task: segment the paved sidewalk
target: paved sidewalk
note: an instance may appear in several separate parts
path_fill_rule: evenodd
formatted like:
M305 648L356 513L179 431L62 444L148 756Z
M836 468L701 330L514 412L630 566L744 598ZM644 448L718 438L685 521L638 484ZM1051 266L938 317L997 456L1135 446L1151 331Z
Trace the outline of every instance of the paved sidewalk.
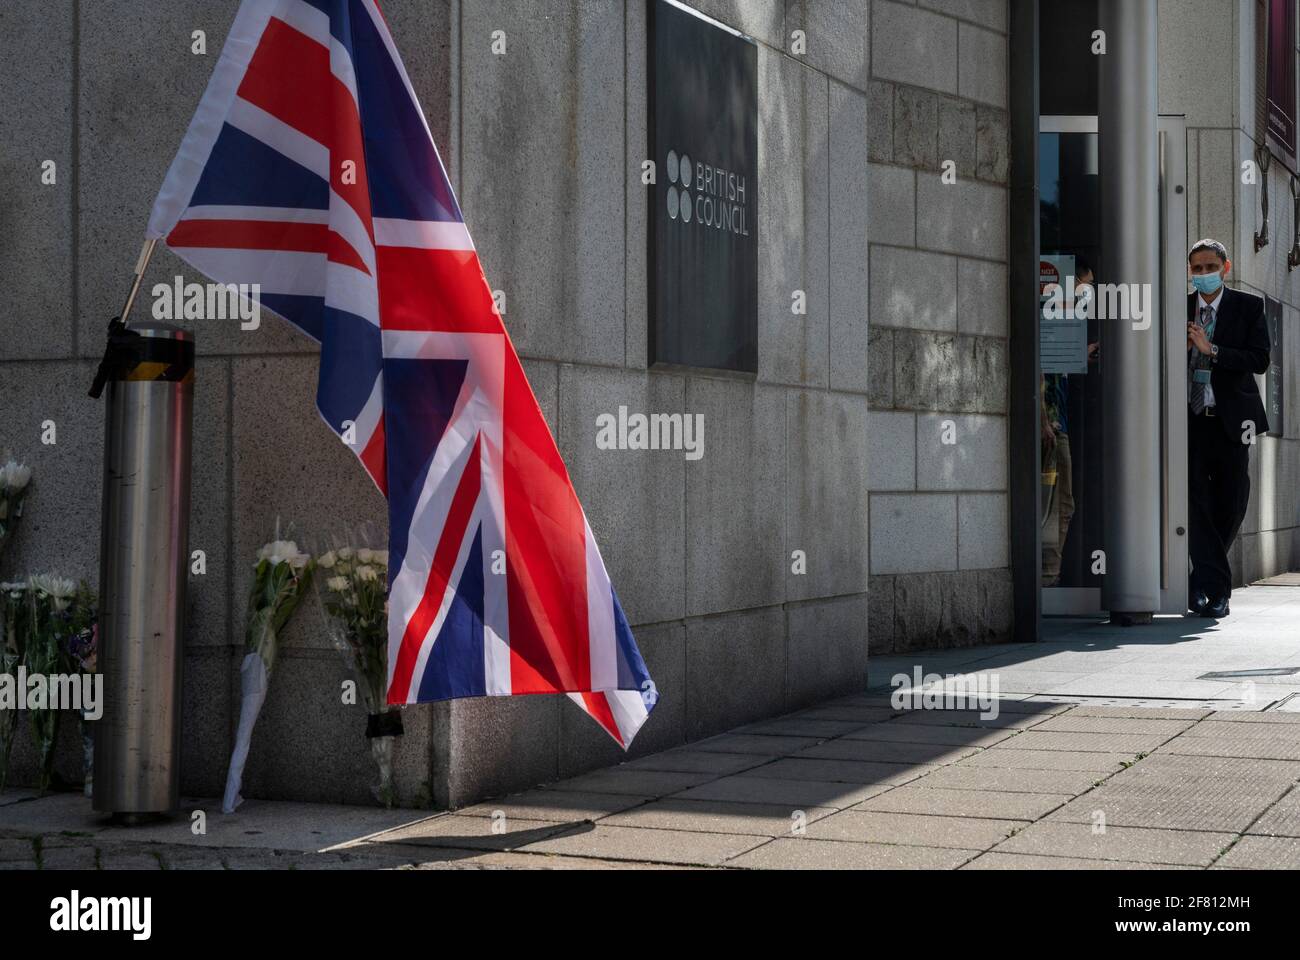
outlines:
M1300 618L1300 589L1254 586L1233 596L1234 615L1221 623L1178 618L1128 630L1080 621L1057 624L1046 642L871 659L871 690L612 768L446 814L250 800L235 816L221 816L216 800L186 802L186 817L149 827L111 828L95 817L86 798L67 794L42 798L12 790L0 798L0 870L67 867L111 869L636 868L896 868L977 869L1300 868L1300 672ZM923 680L925 689L954 688L970 676L997 682L1002 697L996 719L968 710L892 709L891 677L917 668L946 678ZM192 812L204 811L203 833L192 830Z

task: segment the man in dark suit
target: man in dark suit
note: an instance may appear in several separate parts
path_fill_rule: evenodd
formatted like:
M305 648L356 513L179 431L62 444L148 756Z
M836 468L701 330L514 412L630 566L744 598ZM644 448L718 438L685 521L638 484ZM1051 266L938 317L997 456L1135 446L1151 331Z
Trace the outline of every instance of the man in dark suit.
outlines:
M1249 451L1257 436L1267 433L1269 427L1254 375L1267 372L1271 340L1261 298L1224 287L1231 265L1225 246L1214 239L1199 240L1189 251L1189 271L1195 292L1188 297L1188 404L1189 551L1193 567L1189 579L1189 607L1196 614L1217 619L1228 615L1232 576L1227 555L1245 515L1249 499Z

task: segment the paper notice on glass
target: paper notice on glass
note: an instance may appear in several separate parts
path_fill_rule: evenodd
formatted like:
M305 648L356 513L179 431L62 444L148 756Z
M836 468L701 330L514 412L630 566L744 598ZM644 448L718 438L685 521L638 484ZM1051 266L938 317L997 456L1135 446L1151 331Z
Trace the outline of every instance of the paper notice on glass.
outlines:
M1091 286L1077 285L1074 275L1075 257L1068 255L1045 255L1040 258L1040 364L1042 373L1086 373L1088 319L1092 306L1093 290Z

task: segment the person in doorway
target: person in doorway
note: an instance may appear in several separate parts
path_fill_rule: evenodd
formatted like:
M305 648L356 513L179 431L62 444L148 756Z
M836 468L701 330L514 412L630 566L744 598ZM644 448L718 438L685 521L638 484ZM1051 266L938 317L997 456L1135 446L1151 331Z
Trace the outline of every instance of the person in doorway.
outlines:
M1042 553L1042 586L1051 587L1060 585L1063 552L1075 510L1073 490L1073 456L1068 415L1071 383L1069 374L1054 373L1043 375L1040 408L1040 423L1044 470L1054 483L1054 504L1043 523L1053 523L1053 528L1044 530ZM1071 306L1074 315L1083 318L1085 322L1092 317L1095 300L1094 272L1089 262L1081 256L1076 258L1074 270L1074 299ZM1090 364L1096 360L1098 343L1089 343L1088 358Z
M1189 550L1192 567L1189 577L1189 608L1200 617L1219 618L1228 616L1232 577L1228 557L1249 503L1249 452L1257 437L1270 429L1254 375L1265 373L1269 365L1270 337L1262 299L1223 286L1232 266L1226 247L1215 239L1202 239L1192 246L1187 261L1194 291L1188 296L1188 422Z

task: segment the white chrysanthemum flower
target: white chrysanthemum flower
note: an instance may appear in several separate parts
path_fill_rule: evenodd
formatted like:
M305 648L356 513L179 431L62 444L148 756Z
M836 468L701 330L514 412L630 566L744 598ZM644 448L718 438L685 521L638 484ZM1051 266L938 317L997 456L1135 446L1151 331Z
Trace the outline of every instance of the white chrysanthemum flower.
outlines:
M0 468L0 487L16 492L23 490L30 480L32 473L30 468L11 459Z
M317 564L320 568L327 569L333 568L336 562L336 554L332 551L328 551L317 558Z
M327 587L332 591L338 593L342 593L349 588L349 582L348 578L341 576L337 576L327 579Z
M367 564L371 562L373 555L373 550L363 547L357 549L356 555L358 560L363 564Z
M356 571L356 575L360 580L370 582L378 580L377 570L372 566L368 565L360 565Z
M388 550L373 550L371 562L376 565L386 568L388 565Z
M69 606L71 599L76 593L76 583L69 579L46 574L42 575L33 575L30 579L30 585L40 596L50 598L56 611L63 611Z
M310 559L309 555L301 552L294 541L277 540L266 544L257 552L257 561L267 560L273 566L283 563L288 563L296 569L301 569Z
M350 547L341 547L337 552L338 557L343 560L350 560L354 554L354 550Z

